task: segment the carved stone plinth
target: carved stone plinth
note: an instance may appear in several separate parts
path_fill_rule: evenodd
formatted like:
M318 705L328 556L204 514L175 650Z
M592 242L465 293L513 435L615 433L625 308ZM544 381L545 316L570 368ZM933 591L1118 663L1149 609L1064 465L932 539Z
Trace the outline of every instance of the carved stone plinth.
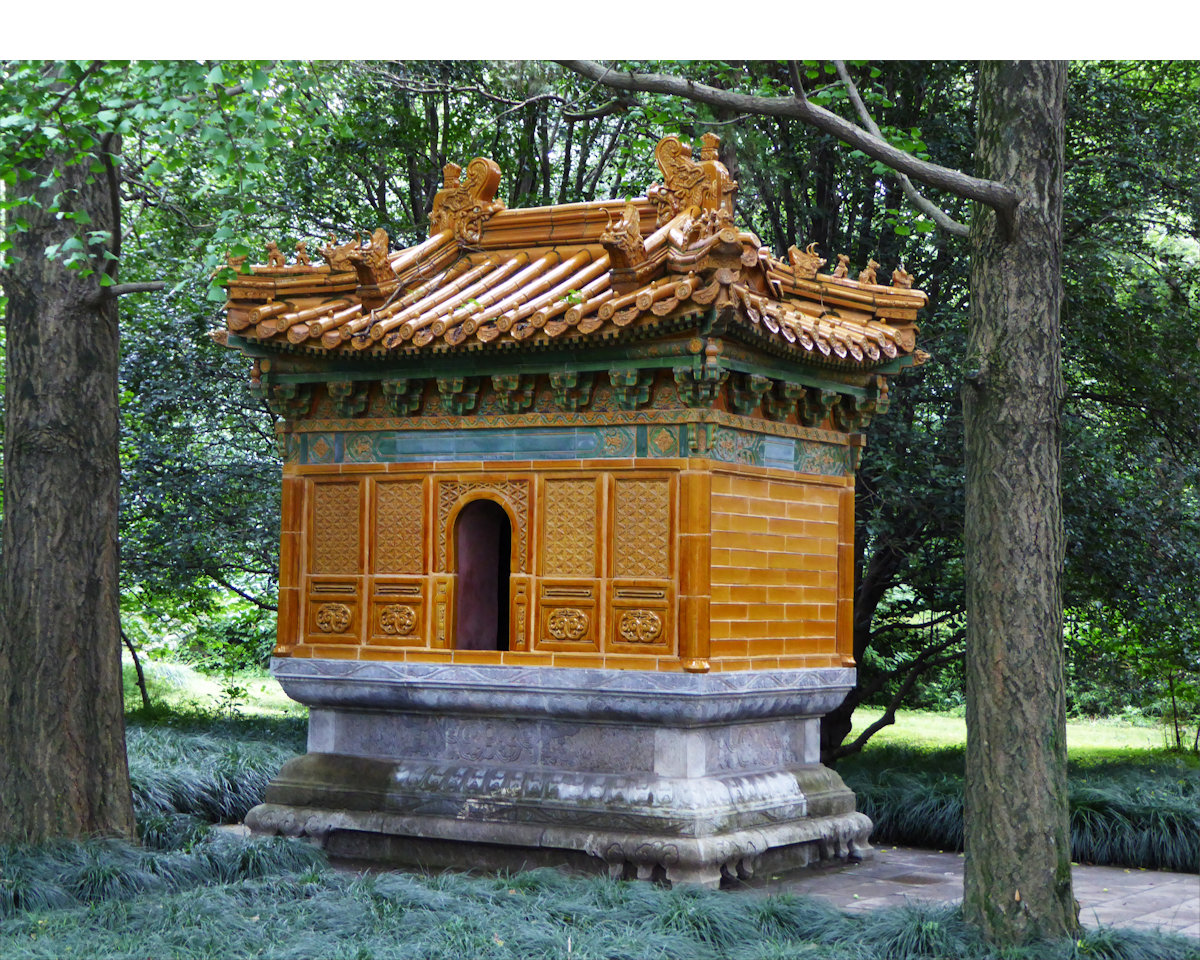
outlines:
M760 867L777 870L824 858L869 856L870 821L854 809L854 796L835 773L818 763L819 717L840 703L855 679L851 669L778 670L715 674L278 659L271 666L289 696L310 706L309 753L288 763L268 788L267 800L246 818L253 831L312 837L336 857L384 860L408 865L507 868L540 865L713 886L724 876L747 877Z

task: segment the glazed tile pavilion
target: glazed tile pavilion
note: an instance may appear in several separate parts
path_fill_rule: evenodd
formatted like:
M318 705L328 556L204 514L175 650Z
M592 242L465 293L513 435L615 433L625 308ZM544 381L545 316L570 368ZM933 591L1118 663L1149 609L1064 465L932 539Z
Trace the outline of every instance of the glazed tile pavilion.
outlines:
M284 464L278 644L272 669L290 695L310 706L310 753L285 767L250 820L259 831L310 834L339 854L428 863L543 863L710 884L725 876L827 856L864 855L870 825L838 778L818 763L818 721L853 686L852 632L854 479L867 422L888 409L887 376L924 359L915 346L917 312L926 300L900 268L882 285L873 260L853 279L844 255L830 272L811 244L780 262L732 216L735 188L708 135L698 162L675 136L655 149L663 180L639 199L509 210L495 197L501 170L487 158L447 167L425 242L393 252L383 231L342 244L330 238L315 266L301 243L291 265L272 243L269 262L228 283L227 326L215 338L253 358L252 382L276 413Z

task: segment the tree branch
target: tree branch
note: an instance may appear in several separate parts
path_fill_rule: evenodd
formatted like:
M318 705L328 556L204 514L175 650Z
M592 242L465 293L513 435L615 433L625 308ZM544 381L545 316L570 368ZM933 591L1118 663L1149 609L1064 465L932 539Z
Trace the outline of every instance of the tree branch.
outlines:
M236 594L252 604L265 611L273 612L277 612L277 606L265 602L238 587L225 578L210 570L206 572L215 582Z
M969 228L964 224L952 218L918 191L907 174L898 172L898 178L903 191L908 200L922 213L932 219L939 228L954 236L965 237L969 236ZM834 66L847 91L849 97L864 126L874 136L883 139L882 133L872 118L847 70L843 61L833 60Z
M790 82L796 98L801 101L807 102L807 97L799 71L798 61L792 60L788 60L787 62Z
M565 120L579 122L587 120L599 119L617 112L623 112L636 102L634 98L617 97L606 104L592 110L577 112L564 110L561 117Z
M950 635L946 640L925 650L911 663L899 688L893 696L881 716L871 724L851 743L840 745L831 752L831 759L837 759L861 751L867 742L876 732L895 722L895 714L900 704L912 689L919 677L928 670L951 663L961 656L961 652L941 655L936 655L962 639L966 630L959 630ZM882 682L875 690L881 688ZM869 695L864 693L863 698Z
M162 290L167 284L163 281L140 282L119 284L101 288L101 297L106 298L114 298L127 294L143 292L152 292Z
M999 182L978 178L917 158L831 112L808 101L801 93L788 97L753 96L720 89L683 78L662 74L643 74L616 71L594 61L556 61L565 67L614 89L672 95L734 111L797 119L837 138L897 171L925 184L965 199L982 203L995 209L1004 223L1010 223L1021 197L1015 189Z
M148 712L151 710L152 706L147 687L144 671L138 653L123 628L119 626L120 637L130 653L135 667L137 682L141 697L143 709Z

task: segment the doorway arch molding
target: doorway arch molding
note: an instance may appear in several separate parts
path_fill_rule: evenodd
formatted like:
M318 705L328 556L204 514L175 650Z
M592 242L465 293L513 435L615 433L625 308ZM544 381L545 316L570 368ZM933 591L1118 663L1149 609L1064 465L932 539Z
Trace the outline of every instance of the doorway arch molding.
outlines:
M449 535L461 511L472 501L484 499L494 502L507 513L514 535L512 539L510 569L513 573L527 574L527 521L529 510L529 492L530 484L529 480L481 481L438 480L438 539L437 570L444 573L454 570L454 538Z

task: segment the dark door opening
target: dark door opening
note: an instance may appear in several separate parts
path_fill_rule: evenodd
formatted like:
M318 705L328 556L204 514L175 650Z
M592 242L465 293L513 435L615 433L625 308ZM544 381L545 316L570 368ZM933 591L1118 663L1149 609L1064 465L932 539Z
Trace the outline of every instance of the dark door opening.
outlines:
M502 507L490 500L476 500L466 505L458 515L455 527L456 595L454 648L471 650L509 650L509 585L512 530L508 516Z

